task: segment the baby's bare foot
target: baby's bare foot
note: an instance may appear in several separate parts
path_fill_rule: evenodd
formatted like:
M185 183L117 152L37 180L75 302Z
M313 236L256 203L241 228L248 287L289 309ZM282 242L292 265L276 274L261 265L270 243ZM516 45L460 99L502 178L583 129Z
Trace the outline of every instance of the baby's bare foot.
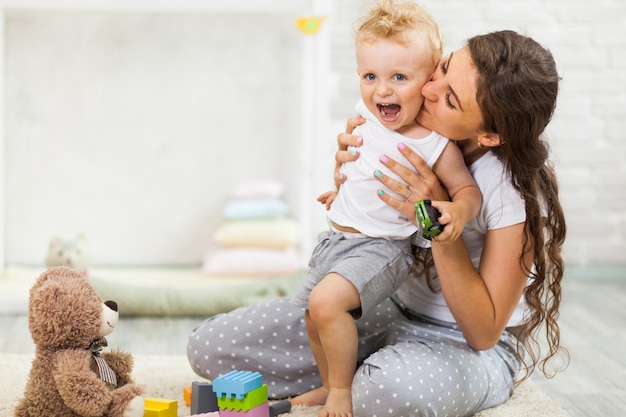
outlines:
M352 411L351 392L350 388L343 389L339 388L331 388L328 394L325 405L318 415L318 417L353 417Z
M304 405L313 406L324 405L329 394L328 390L323 387L319 387L319 388L309 391L301 395L291 398L290 401L292 405Z

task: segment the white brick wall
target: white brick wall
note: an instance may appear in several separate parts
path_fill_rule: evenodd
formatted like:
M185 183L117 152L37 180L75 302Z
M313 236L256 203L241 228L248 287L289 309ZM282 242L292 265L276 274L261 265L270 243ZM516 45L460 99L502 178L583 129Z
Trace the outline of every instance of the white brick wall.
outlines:
M454 50L472 35L500 29L513 29L531 36L552 51L563 79L556 113L547 131L551 142L561 188L561 198L568 220L568 237L565 249L565 257L569 265L626 264L626 0L524 0L424 0L420 3L427 7L440 23L446 39L446 51ZM354 69L354 56L351 29L354 20L370 2L361 0L334 0L328 22L332 38L331 69L333 73L331 100L332 129L334 134L342 129L358 94L358 84Z

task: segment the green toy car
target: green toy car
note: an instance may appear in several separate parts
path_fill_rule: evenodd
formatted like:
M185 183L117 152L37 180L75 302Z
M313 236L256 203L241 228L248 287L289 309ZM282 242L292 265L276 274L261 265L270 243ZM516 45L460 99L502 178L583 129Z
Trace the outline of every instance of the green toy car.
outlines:
M431 200L420 200L415 205L415 211L416 219L419 231L422 237L428 240L431 240L442 232L444 226L437 221L441 214L431 203Z

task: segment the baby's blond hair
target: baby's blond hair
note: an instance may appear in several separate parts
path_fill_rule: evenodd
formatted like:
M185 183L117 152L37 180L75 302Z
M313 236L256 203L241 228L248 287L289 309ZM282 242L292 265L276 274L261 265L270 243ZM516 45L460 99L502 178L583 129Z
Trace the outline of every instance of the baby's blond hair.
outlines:
M411 1L379 0L378 4L372 7L367 15L357 21L357 28L355 36L356 43L372 41L378 39L391 39L403 45L408 45L422 41L427 43L432 53L432 61L434 66L441 58L443 53L443 40L439 26L433 17L421 6Z

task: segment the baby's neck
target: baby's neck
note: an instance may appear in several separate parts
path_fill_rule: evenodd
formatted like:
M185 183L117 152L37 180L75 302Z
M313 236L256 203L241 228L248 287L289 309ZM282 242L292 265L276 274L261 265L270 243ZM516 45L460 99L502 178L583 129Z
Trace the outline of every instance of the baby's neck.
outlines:
M433 132L417 123L400 128L400 129L395 130L400 134L409 138L414 139L424 139Z

